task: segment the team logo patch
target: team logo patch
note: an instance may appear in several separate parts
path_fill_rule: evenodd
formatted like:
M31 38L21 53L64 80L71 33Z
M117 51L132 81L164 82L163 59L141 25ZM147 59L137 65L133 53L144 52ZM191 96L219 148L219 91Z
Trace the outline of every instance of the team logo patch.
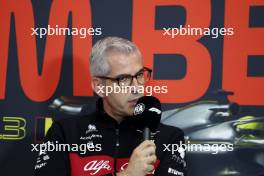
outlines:
M134 110L134 115L137 115L143 113L145 109L145 105L142 103L138 104L137 104Z
M92 124L89 124L87 128L86 133L87 134L91 132L97 132L96 126Z

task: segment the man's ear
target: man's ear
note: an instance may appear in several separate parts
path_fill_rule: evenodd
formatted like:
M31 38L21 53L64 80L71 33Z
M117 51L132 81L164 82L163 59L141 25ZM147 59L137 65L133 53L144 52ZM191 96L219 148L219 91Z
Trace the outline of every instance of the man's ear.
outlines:
M92 77L91 84L93 90L97 95L101 97L105 97L105 85L103 81L102 80L102 79L96 77Z

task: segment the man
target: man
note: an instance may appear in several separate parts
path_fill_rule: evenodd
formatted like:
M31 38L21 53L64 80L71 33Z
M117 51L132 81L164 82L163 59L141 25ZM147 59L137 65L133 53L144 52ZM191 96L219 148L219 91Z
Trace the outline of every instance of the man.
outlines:
M53 143L68 144L82 146L84 143L88 147L86 152L71 148L71 151L59 151L53 152L45 150L40 153L35 168L35 176L63 176L106 175L129 176L144 176L149 174L153 174L157 176L176 175L185 175L186 171L186 163L184 159L184 153L181 151L172 151L164 146L173 146L171 144L179 145L183 140L183 133L180 129L160 124L157 134L154 137L154 142L149 140L142 141L142 133L136 127L133 122L133 113L137 100L144 95L139 91L139 87L145 85L151 76L151 69L144 67L142 56L138 48L131 42L125 39L116 37L108 37L99 41L93 46L90 59L90 67L92 79L91 84L94 91L100 98L97 103L97 108L96 112L86 116L80 117L70 118L54 122L47 135L45 141L52 141ZM129 86L134 86L126 92L106 92L108 88L118 87L123 88Z

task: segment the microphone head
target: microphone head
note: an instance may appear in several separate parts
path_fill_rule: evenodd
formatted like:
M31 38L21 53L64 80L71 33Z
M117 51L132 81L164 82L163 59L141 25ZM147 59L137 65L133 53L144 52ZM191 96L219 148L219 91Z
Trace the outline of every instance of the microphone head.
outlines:
M138 100L134 110L134 114L136 123L136 126L141 130L145 129L143 128L148 128L153 132L155 132L157 129L160 122L162 112L161 108L161 104L159 100L156 98L152 96L143 96Z

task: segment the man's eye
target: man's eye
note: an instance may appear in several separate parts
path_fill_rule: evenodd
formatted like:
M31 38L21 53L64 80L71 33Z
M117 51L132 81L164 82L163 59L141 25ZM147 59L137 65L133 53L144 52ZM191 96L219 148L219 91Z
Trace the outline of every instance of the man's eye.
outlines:
M141 72L137 74L137 77L143 77L144 76L144 72Z
M119 78L119 81L124 82L129 81L131 79L127 76L123 76Z

